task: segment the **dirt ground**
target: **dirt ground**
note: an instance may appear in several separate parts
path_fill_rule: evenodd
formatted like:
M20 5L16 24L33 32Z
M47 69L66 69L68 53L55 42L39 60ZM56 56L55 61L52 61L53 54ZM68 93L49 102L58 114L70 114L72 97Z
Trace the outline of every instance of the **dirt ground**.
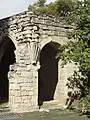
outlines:
M51 110L49 111L43 111L33 112L21 114L15 114L11 113L5 114L7 113L3 113L1 114L0 112L0 120L90 120L90 118L87 118L89 117L82 115L84 116L81 116L77 113L71 112L73 111L63 110Z

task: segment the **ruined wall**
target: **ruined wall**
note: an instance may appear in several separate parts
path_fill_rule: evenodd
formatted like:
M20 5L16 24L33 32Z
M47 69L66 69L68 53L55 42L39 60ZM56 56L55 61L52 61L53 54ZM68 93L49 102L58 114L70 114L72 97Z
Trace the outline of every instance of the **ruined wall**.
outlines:
M39 42L40 52L44 46L48 43L53 42L57 43L61 45L65 44L70 40L67 37L67 33L73 29L74 28L66 23L66 22L67 21L62 18L57 19L56 17L52 16L43 15L37 14L38 15L34 15L34 17L31 17L31 21L38 26L39 26L39 31L38 31L40 35L39 38ZM78 68L76 66L71 64L72 63L68 63L64 68L60 68L62 67L60 66L62 62L60 61L62 60L59 60L58 65L58 82L55 93L54 98L54 102L57 103L57 107L61 107L59 105L65 104L66 100L68 96L67 97L68 88L66 86L67 82L67 78L72 75L74 70ZM52 106L53 105L49 106L52 107ZM50 104L49 101L48 103Z
M30 111L37 110L38 90L38 69L40 68L39 59L39 54L42 49L47 43L51 42L55 42L60 44L61 45L67 42L68 40L68 38L66 36L67 31L73 29L69 26L65 24L67 23L62 18L58 19L52 16L43 15L30 13L28 12L24 12L19 14L0 20L0 40L1 40L6 36L7 36L12 40L15 45L16 49L15 53L16 57L16 62L14 65L10 66L10 71L8 75L9 77L9 103L8 103L11 110L12 111L26 112ZM67 96L66 94L67 90L66 86L67 78L67 74L71 73L71 71L68 71L67 68L63 70L59 64L59 70L58 83L55 95L55 99L57 100ZM64 99L60 100L63 101L63 100ZM59 63L60 65L60 60Z

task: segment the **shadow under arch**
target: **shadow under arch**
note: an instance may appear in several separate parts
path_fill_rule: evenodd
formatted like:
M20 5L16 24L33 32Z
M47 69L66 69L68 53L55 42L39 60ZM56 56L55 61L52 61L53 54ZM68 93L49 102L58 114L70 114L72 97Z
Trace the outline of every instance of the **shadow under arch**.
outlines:
M0 103L8 102L9 98L9 82L8 78L9 66L14 63L16 62L16 60L14 50L16 50L16 48L14 44L11 39L7 36L6 36L3 38L2 39L0 43Z
M39 107L44 103L42 102L54 100L54 96L58 80L58 63L59 59L57 58L56 58L60 45L59 43L54 42L50 42L46 44L42 49L40 53L40 66L41 66L39 70L38 71L38 103Z

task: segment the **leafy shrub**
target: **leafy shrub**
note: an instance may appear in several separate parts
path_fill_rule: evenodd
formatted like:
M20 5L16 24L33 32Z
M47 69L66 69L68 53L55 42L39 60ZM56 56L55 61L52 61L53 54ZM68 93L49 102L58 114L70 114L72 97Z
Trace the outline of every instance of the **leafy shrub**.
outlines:
M68 12L72 10L74 4L75 3L71 1L73 0L58 0L53 3L51 3L47 5L47 4L40 7L40 5L38 5L39 2L32 4L34 5L29 5L28 9L29 11L38 12L42 14L44 13L45 14L57 15L64 16L67 14L68 14Z

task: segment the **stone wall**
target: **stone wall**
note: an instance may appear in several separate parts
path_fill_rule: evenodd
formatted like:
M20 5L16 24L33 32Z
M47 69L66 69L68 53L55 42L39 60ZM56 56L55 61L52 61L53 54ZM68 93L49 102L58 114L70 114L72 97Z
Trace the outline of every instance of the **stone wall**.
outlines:
M37 106L38 102L38 69L40 68L39 57L40 52L44 46L48 43L53 42L55 42L61 45L66 43L68 41L67 34L66 36L67 31L72 30L72 27L66 24L65 20L61 19L63 18L56 19L55 17L51 16L36 14L31 13L27 11L24 12L19 14L17 14L7 18L3 19L0 20L0 40L1 40L6 36L7 36L12 40L15 45L16 49L15 53L16 57L16 62L14 65L10 66L10 70L8 75L9 77L9 101L8 103L11 110L11 111L16 112L26 112L36 110L39 108ZM55 95L55 99L61 101L65 100L67 96L67 90L66 86L67 78L68 74L72 73L72 70L67 70L68 67L63 70L60 66L60 60L59 63L59 70L58 83ZM64 103L66 102L62 102L60 103Z

